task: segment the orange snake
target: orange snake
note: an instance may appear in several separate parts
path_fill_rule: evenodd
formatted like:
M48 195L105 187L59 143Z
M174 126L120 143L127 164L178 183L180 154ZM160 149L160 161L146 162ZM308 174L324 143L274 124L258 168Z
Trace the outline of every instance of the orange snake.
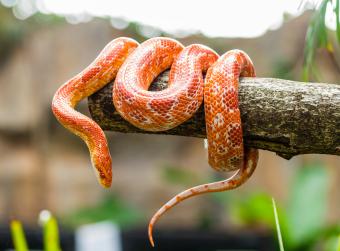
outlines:
M231 50L220 57L211 49L203 45L195 44L185 47L176 40L168 38L151 38L140 45L135 41L128 38L117 38L109 43L98 56L89 66L58 89L52 101L52 110L59 122L72 132L82 138L86 143L89 149L92 163L97 174L100 183L105 187L110 187L112 179L111 159L104 133L94 121L73 109L80 100L92 94L110 82L115 79L113 90L113 104L122 117L137 127L150 131L161 131L173 128L187 120L197 111L204 99L205 116L208 145L208 156L211 167L219 171L227 171L238 170L233 176L226 180L200 185L179 193L158 210L149 223L149 238L153 247L152 228L161 215L180 202L190 197L204 193L230 190L243 184L251 175L256 167L258 156L258 149L244 148L241 122L238 104L238 85L240 76L255 77L255 70L249 57L243 52L239 50ZM170 69L168 88L164 90L155 92L148 91L149 86L158 75L169 67ZM206 72L206 79L202 77Z

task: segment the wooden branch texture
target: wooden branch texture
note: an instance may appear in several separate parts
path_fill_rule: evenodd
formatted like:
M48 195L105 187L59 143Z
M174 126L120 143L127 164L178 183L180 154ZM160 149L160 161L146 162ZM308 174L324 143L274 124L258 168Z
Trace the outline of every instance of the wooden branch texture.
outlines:
M312 153L340 155L340 85L319 83L306 83L270 78L240 78L239 96L245 145L251 147L272 151L284 158L288 159L296 155ZM150 133L137 128L130 124L121 117L115 109L112 102L112 82L88 98L88 103L90 112L93 119L105 130L129 133ZM198 112L188 121L175 128L157 134L167 134L206 138L204 112L202 105ZM168 70L159 76L149 89L155 91L167 88Z

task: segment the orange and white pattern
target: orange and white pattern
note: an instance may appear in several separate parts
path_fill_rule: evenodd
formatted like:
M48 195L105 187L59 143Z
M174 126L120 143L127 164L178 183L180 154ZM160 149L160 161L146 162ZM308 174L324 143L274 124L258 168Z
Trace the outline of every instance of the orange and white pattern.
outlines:
M239 50L230 51L220 57L211 49L203 45L195 44L185 47L176 40L168 38L151 38L140 45L135 41L128 38L118 38L109 43L90 66L60 87L53 98L52 109L59 122L86 142L90 152L92 162L101 184L105 187L110 187L112 180L111 159L105 136L101 129L94 121L74 110L77 103L82 99L94 93L114 79L113 92L113 103L121 116L135 126L148 131L162 131L174 128L190 118L198 109L204 100L205 115L208 145L208 156L211 167L219 171L226 171L239 170L232 177L226 180L200 185L189 189L177 195L160 208L152 218L149 225L149 238L153 246L152 230L154 225L161 215L180 202L190 197L203 193L223 191L232 189L241 185L251 176L257 165L258 153L256 149L248 149L243 146L242 126L238 101L238 93L239 77L255 77L255 70L249 57L243 52ZM160 73L170 68L170 73L168 87L164 90L155 92L147 90L151 83ZM206 78L202 77L206 72Z

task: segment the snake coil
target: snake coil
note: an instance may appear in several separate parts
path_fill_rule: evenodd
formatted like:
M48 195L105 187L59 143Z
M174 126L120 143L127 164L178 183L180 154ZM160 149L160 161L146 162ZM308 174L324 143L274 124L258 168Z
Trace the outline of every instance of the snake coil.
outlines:
M115 80L113 88L113 103L121 116L135 126L148 131L162 131L174 128L188 119L195 113L204 100L205 115L208 145L208 156L210 166L218 171L227 171L238 170L233 176L226 180L196 186L180 193L171 199L155 213L149 224L149 235L150 243L154 246L152 234L153 227L157 220L167 211L185 199L199 194L229 190L238 187L248 179L256 168L258 157L258 149L243 147L242 127L238 102L238 93L239 77L255 77L255 72L253 64L247 54L239 50L232 50L219 57L217 53L205 46L198 44L193 44L186 47L174 39L161 37L149 39L140 45L134 40L122 37L115 39L108 44L94 61L80 73L68 81L57 90L52 102L52 110L59 122L72 132L82 138L89 148L92 163L97 174L100 183L105 187L110 187L112 180L112 163L106 139L102 129L92 120L73 109L79 101L89 96L113 80ZM154 92L148 90L151 83L159 74L170 67L169 85L165 90ZM206 79L202 77L206 72Z

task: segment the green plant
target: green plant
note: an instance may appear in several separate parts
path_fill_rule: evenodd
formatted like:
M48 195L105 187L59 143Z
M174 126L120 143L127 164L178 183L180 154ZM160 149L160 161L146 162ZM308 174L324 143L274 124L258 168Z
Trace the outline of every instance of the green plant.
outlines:
M61 251L59 239L59 234L58 225L56 219L46 210L41 212L40 216L40 220L42 224L43 229L44 251ZM13 243L14 247L16 251L29 251L24 231L21 222L14 219L10 224Z
M327 208L327 185L331 181L325 167L319 163L315 163L299 168L292 185L286 211L288 223L287 226L287 240L291 247L307 246L317 239L325 226L325 220Z
M273 209L275 221L276 228L278 239L280 250L280 251L284 251L283 241L282 238L281 229L280 225L279 220L277 209L276 203L273 197L272 199Z
M47 251L61 251L59 237L59 231L57 221L48 211L42 211L40 215L40 220L43 228L44 250Z
M74 227L78 226L82 224L86 224L101 221L111 221L123 227L128 227L136 224L140 222L144 217L142 217L140 211L130 206L124 201L117 196L111 196L107 197L94 207L84 208L76 211L62 218L64 224L69 226Z
M225 192L216 197L226 208L230 212L235 222L248 226L261 224L273 229L280 227L283 235L279 234L279 244L283 246L284 241L286 250L294 251L301 250L314 250L315 246L320 245L325 248L322 250L332 251L336 250L336 241L340 232L340 225L326 225L327 197L327 185L330 181L329 175L325 166L319 163L314 163L298 168L293 183L288 187L291 187L288 200L285 206L274 206L274 219L270 202L271 199L269 195L261 192L253 192L243 196L233 196L229 195L227 201ZM280 226L276 221L280 218Z
M17 221L18 220L13 220L10 225L11 229L11 231L14 247L16 251L28 251L28 247L25 235L21 222Z
M327 201L327 192L330 181L330 176L325 165L318 162L314 162L297 168L292 183L288 186L290 189L288 199L284 206L280 203L276 204L268 193L256 191L240 195L240 191L231 191L211 194L207 197L213 199L211 203L218 203L230 216L234 223L248 227L259 226L263 226L278 232L278 242L282 251L285 242L285 249L291 251L299 251L297 250L311 251L316 245L321 245L325 251L335 251L337 243L338 236L340 232L340 225L329 225L326 223ZM164 181L187 188L195 184L199 184L212 181L211 177L204 179L183 168L171 166L167 166L163 169L162 176ZM209 216L201 215L203 219ZM280 224L277 222L280 218Z
M323 0L314 14L307 30L304 54L303 81L308 81L310 77L314 77L318 78L318 74L317 69L315 66L315 52L320 48L326 48L329 52L333 52L332 46L328 39L326 23L326 16L327 6L331 4L333 12L336 18L336 35L339 44L340 42L340 17L339 0Z

